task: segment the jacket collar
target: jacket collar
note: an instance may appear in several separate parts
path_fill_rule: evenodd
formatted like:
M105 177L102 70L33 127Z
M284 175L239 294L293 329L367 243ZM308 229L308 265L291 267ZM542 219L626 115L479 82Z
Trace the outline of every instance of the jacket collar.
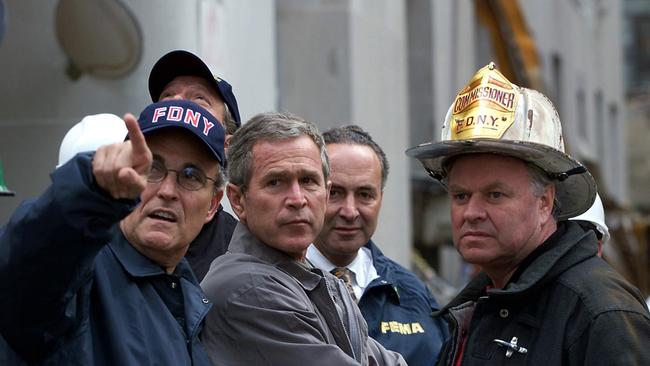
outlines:
M165 274L162 268L156 263L136 250L127 240L119 228L118 224L113 229L115 232L112 240L108 246L127 273L133 277L143 277L156 276ZM177 276L191 280L193 282L198 283L190 267L184 257L177 265L174 272Z
M552 245L549 249L545 251L528 263L527 267L520 272L520 276L514 281L510 283L503 289L491 289L487 292L494 295L505 294L514 294L523 292L538 284L552 280L558 275L578 262L585 260L596 255L597 251L595 236L593 233L584 231L578 224L572 221L563 221L558 224L557 232L564 231L561 235L552 235L549 239L555 243L546 243L541 245Z
M185 319L185 330L191 339L194 339L198 334L203 324L203 320L206 316L212 305L205 297L193 272L186 259L182 258L175 268L174 274L180 278L183 295ZM159 265L140 253L128 242L119 228L119 225L115 225L115 232L112 240L108 246L124 269L131 277L137 277L142 278L160 276L166 274Z
M474 301L485 295L495 296L520 295L535 286L551 281L574 264L595 256L597 252L596 239L592 232L586 232L576 223L572 221L559 222L558 228L566 231L560 237L553 235L549 239L558 241L551 248L541 254L531 262L516 281L509 283L504 289L485 289L492 283L488 276L483 272L476 275L464 289L439 312L443 312L452 307L460 305L468 301Z
M372 257L373 265L377 271L379 277L370 283L366 290L377 287L381 287L383 291L388 291L390 294L389 298L397 304L400 305L400 298L398 290L395 284L397 281L393 268L388 263L388 259L373 241L369 240L364 246L370 250Z
M492 282L484 272L480 272L463 288L459 294L439 310L432 313L435 316L444 313L449 309L466 303L470 301L475 301L481 296L485 295L486 287Z
M371 239L363 246L370 250L373 264L377 271L380 276L388 282L393 283L394 281L394 274L391 268L387 265L388 259L384 256L382 251L378 247Z
M313 291L323 277L322 271L310 265L307 261L301 262L281 251L269 246L257 238L248 228L245 223L240 221L235 228L227 251L234 253L242 253L254 256L281 269L296 279L306 291Z

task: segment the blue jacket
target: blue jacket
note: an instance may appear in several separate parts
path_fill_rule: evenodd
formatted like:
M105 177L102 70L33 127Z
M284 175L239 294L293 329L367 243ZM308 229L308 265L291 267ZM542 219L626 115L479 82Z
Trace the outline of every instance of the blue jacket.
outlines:
M37 200L22 204L13 215L0 239L0 331L14 350L30 363L54 365L210 365L207 355L198 339L199 330L210 307L186 261L179 263L174 274L168 275L155 263L139 253L126 240L116 224L130 212L136 202L111 199L97 187L93 180L90 155L81 155L52 173L53 184ZM180 309L174 318L170 309Z
M435 319L431 315L433 311L439 309L438 305L430 291L422 281L409 271L384 255L373 242L369 241L365 246L371 251L374 266L378 273L379 277L372 281L365 290L358 304L368 325L369 335L376 340L386 348L401 353L409 365L413 366L428 365L435 365L441 347L447 336L447 327L439 318Z

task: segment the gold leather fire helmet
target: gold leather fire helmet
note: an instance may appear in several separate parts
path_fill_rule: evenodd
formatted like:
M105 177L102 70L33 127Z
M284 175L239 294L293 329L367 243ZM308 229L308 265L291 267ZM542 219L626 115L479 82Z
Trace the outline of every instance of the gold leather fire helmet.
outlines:
M560 119L554 106L547 97L535 90L520 87L513 84L491 63L478 71L464 88L458 94L448 111L442 128L440 141L423 144L406 151L407 155L418 159L430 175L437 180L442 180L446 177L445 162L449 158L463 154L488 153L511 156L533 164L541 169L554 181L556 188L556 197L560 205L558 219L566 219L583 213L593 204L596 193L596 183L592 176L582 164L564 152L564 144Z

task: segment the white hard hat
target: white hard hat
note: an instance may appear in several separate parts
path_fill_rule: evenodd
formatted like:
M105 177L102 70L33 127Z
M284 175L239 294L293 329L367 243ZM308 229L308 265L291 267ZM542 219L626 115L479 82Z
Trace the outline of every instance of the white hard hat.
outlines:
M584 213L578 216L570 218L569 220L584 221L588 222L594 225L598 231L602 236L602 243L604 244L609 240L610 236L608 228L605 222L605 217L604 208L601 199L597 193L595 200L592 206Z
M105 113L103 114L90 115L85 117L71 128L66 134L61 143L59 151L59 158L57 168L64 164L78 153L86 151L95 151L98 147L123 141L127 135L127 130L124 121L116 115Z
M558 215L559 220L578 215L586 211L594 201L596 190L595 180L583 165L565 153L560 119L552 103L542 94L534 90L520 87L513 84L490 63L476 73L467 86L460 91L446 116L441 135L441 141L424 144L407 150L407 155L417 158L433 178L441 180L447 175L444 165L448 158L462 154L481 153L499 154L514 157L533 164L540 168L553 180L556 187L556 197L560 204Z

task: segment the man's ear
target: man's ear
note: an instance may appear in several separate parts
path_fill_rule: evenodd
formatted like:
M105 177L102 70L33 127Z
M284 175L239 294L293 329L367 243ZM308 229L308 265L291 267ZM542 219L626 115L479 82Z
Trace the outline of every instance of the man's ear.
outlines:
M326 191L326 202L330 202L329 201L330 192L332 187L332 182L331 180L327 180L326 183L326 187L325 185Z
M554 184L550 184L545 187L543 195L540 198L540 209L544 215L548 215L549 218L552 218L553 209L555 198L556 190Z
M224 145L224 149L227 149L229 147L231 139L232 139L232 135L230 134L226 134L225 136Z
M224 194L223 188L216 189L212 196L210 206L204 223L208 223L213 218L217 211Z
M234 212L238 217L241 222L246 222L245 200L244 193L241 187L231 183L228 183L226 187L226 192L232 208Z

